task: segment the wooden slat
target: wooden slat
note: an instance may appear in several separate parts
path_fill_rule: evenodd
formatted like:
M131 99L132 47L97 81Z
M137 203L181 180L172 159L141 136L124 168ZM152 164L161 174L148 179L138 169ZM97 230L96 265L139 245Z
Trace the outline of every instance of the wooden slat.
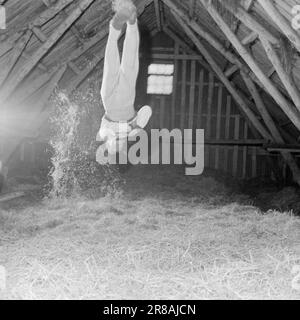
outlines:
M227 96L226 109L225 129L225 139L228 140L230 139L230 123L231 107L232 101L231 96ZM224 163L225 173L228 169L228 164L229 150L227 147L225 150L225 156Z
M211 73L209 73L209 83L208 94L207 109L206 128L206 136L208 139L211 138L211 122L212 110L212 106L214 91L214 75Z
M177 95L178 85L177 87L178 74L178 70L179 64L178 60L175 60L174 63L174 70L173 85L173 89L171 107L171 127L173 130L176 126L176 111ZM179 54L179 45L176 41L175 43L174 52L175 55Z
M198 91L199 89L198 96L198 111L197 124L197 128L202 128L202 117L203 103L203 99L204 81L204 71L202 68L199 75L199 80Z
M13 69L26 47L31 37L31 31L27 31L18 41L16 45L11 52L8 60L2 68L0 75L0 86L2 85L7 77Z
M283 95L265 74L261 68L255 60L253 56L242 44L236 35L235 35L214 6L211 1L205 0L200 0L205 7L208 12L215 22L230 41L235 49L249 66L253 72L270 94L290 120L294 123L298 130L300 130L300 113ZM271 41L269 36L265 30L260 30L259 34L267 38ZM237 13L240 9L239 7L237 11L232 11L235 16L239 19L241 18ZM254 31L256 31L251 23L249 26ZM225 6L228 2L224 2ZM246 17L250 14L246 13ZM244 19L242 22L246 23Z
M189 107L189 114L188 127L189 129L193 129L194 116L195 100L195 90L196 72L196 62L193 60L191 63L191 71L190 88Z
M186 87L187 69L187 62L188 61L184 60L182 62L182 72L181 97L181 111L180 126L181 130L184 130L185 125L186 111Z
M160 129L162 129L166 127L165 122L164 124L165 117L166 107L165 96L161 96L159 99L159 103L160 107L159 109L160 117Z
M236 89L235 85L228 80L224 74L220 66L219 66L206 48L189 27L185 24L183 20L173 12L173 16L180 25L185 32L191 39L195 44L198 49L205 58L215 73L233 97L242 111L247 117L251 122L256 129L260 132L262 136L269 136L271 137L269 133L264 126L257 118L255 114L251 109L247 103Z
M59 25L45 43L36 51L28 62L21 66L17 73L8 81L5 84L0 92L0 101L4 101L12 94L15 89L19 84L28 74L36 65L42 58L55 44L65 33L69 28L79 17L95 0L82 0L78 6L72 11L68 18Z
M233 174L236 178L237 177L238 171L238 163L239 147L237 146L234 147L233 158ZM239 139L240 127L240 115L236 115L235 118L234 139L237 140Z
M220 86L218 89L218 98L217 115L217 119L216 136L216 140L220 140L221 136L221 125L222 117L221 117L223 101L223 86ZM221 167L219 165L220 157L220 148L216 146L215 166L216 171L217 170Z
M252 148L252 153L251 157L252 161L252 178L256 178L257 176L257 148L255 147Z
M246 146L244 146L243 149L242 167L242 178L245 179L246 179L247 175L247 159L248 147ZM244 129L244 139L247 139L248 137L248 124L245 120Z

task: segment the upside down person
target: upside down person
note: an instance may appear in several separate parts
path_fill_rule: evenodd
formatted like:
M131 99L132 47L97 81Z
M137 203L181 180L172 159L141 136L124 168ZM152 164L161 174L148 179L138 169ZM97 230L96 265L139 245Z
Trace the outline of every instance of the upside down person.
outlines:
M139 70L139 43L140 41L137 20L137 11L135 6L131 0L116 0L112 2L115 14L110 23L108 40L105 53L104 65L101 95L105 111L97 137L97 141L101 141L102 145L98 149L96 157L98 162L102 164L102 159L105 152L111 155L124 151L128 137L134 136L147 125L152 115L152 109L148 106L144 106L136 113L134 106L136 91L136 83ZM118 40L125 23L127 26L121 62L118 46Z

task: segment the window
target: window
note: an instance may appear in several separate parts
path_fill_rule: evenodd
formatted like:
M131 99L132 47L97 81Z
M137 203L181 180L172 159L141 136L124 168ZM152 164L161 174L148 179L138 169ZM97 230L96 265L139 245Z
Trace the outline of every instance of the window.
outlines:
M155 94L168 95L172 94L173 90L173 83L174 65L172 64L151 64L148 68L148 75L147 94Z

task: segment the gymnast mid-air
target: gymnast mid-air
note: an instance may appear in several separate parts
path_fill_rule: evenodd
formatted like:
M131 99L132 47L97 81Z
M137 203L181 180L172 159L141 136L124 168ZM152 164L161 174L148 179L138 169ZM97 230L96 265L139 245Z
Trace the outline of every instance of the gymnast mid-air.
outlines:
M148 106L144 106L136 113L134 106L136 91L136 83L139 70L139 48L140 40L137 17L137 9L131 0L114 0L113 3L114 16L110 23L108 39L105 54L103 76L101 91L101 96L105 111L97 138L102 143L97 152L97 161L101 162L100 158L107 151L109 155L114 155L118 152L122 152L126 145L128 137L134 136L147 125L152 115L152 109ZM126 23L126 32L121 61L118 46L118 40Z

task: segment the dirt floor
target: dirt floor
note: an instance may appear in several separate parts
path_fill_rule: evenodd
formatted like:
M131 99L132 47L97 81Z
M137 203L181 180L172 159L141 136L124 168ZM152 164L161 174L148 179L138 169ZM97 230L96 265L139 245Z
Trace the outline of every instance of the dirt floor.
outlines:
M295 214L299 203L296 199L298 192L291 188L275 192L257 193L255 197L239 193L236 188L229 187L211 177L184 177L182 168L162 167L142 167L136 166L123 175L124 182L108 196L93 199L80 196L66 200L42 199L41 187L24 185L18 187L27 190L27 196L4 204L0 210L0 274L0 299L300 299L300 219ZM285 199L294 193L295 210L292 205L287 212L283 212L279 198Z

